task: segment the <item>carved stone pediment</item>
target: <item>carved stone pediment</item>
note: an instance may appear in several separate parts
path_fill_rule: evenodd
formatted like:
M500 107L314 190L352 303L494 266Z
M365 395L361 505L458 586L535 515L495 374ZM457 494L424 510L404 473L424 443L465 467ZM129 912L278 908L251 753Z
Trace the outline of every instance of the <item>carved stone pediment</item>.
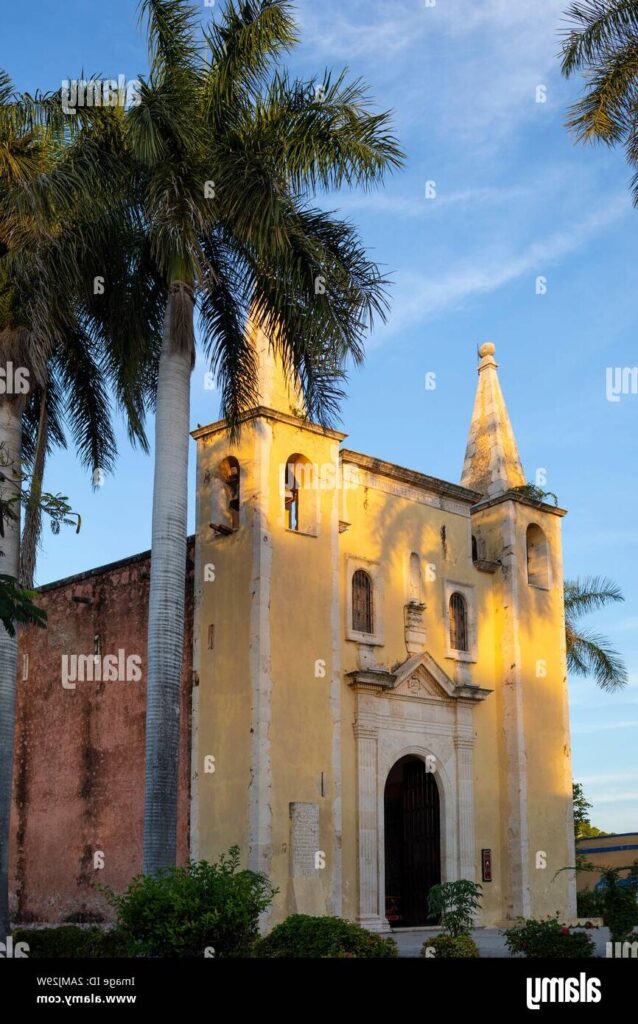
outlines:
M441 700L449 700L451 695L442 689L441 685L428 673L423 666L419 666L410 676L394 686L392 692L398 695L403 695L433 698Z
M447 702L451 699L461 699L479 701L486 698L493 690L471 685L457 685L427 651L414 655L388 672L382 669L357 671L348 674L350 684L355 690L382 693L389 696L396 695Z

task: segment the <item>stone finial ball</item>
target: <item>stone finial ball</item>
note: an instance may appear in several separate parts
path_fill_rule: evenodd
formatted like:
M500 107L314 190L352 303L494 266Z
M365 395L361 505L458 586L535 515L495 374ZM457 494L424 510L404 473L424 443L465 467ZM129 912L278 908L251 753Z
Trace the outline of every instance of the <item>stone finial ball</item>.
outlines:
M488 356L493 356L495 352L495 345L490 342L486 342L481 345L479 349L479 354L481 358Z

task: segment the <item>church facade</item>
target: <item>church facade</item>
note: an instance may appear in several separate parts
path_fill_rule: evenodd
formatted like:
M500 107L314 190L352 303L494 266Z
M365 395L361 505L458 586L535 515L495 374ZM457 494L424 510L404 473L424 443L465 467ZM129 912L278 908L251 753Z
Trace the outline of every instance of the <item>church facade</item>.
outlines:
M266 339L258 333L261 405L245 415L238 443L230 445L224 421L197 429L196 532L191 552L183 694L180 805L180 856L211 860L238 844L244 865L266 873L279 891L266 925L295 912L341 915L376 930L427 923L427 890L439 881L470 878L483 885L481 924L498 926L519 916L576 915L573 873L555 873L574 862L561 542L563 510L530 497L501 390L492 344L481 346L477 390L461 483L449 483L345 448L345 435L305 421ZM93 906L91 873L95 848L106 850L100 882L122 887L141 866L144 684L87 683L70 695L49 666L70 642L60 638L66 608L73 607L78 636L102 636L101 647L123 645L112 610L127 587L141 587L128 623L128 649L144 651L144 574L122 564L110 598L98 572L45 588L47 601L58 609L49 626L52 656L24 678L24 658L42 639L25 630L19 691L14 846L15 901L28 919L71 919L74 905ZM69 723L62 702L73 705L95 753L88 758L66 747L85 773L84 802L53 744L45 760L33 740L33 714ZM55 847L66 866L55 870L38 859L44 836L49 854ZM78 882L56 900L41 895L47 885L62 889ZM26 806L49 808L49 821L24 812Z
M574 883L558 869L574 863L561 544L562 509L530 500L523 489L525 480L490 344L482 346L477 392L461 485L446 482L343 448L344 435L302 421L265 339L260 339L263 405L246 416L238 445L230 449L223 421L195 431L198 465L194 672L191 844L196 856L208 858L238 842L251 867L266 872L279 889L274 920L294 911L343 915L375 930L426 923L428 888L441 880L483 879L483 923L497 924L518 915L575 914ZM214 758L215 772L205 771L206 757Z

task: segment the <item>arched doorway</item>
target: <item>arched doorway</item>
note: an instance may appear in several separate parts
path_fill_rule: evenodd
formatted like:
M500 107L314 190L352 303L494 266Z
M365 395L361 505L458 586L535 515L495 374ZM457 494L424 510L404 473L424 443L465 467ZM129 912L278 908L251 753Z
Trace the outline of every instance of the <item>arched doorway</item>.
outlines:
M440 814L439 795L434 773L426 772L424 760L410 754L396 762L387 778L384 794L385 875L386 915L390 924L400 928L428 924L427 898L430 888L441 881L440 858Z

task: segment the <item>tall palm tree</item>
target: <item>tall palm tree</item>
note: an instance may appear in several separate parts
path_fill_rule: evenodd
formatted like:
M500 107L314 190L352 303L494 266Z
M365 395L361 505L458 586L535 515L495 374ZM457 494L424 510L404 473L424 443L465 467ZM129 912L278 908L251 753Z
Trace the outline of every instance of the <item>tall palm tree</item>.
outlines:
M567 8L566 15L570 23L563 42L562 69L567 78L577 71L583 72L586 80L585 94L570 110L568 126L580 141L601 141L609 145L623 144L630 164L638 166L638 117L636 104L638 81L638 0L580 0ZM631 182L635 200L638 204L638 173Z
M618 586L604 577L586 577L582 579L568 580L564 584L566 641L568 670L579 676L592 676L603 690L614 691L624 687L628 681L628 673L622 657L605 637L577 626L576 620L581 616L601 608L611 602L623 602L624 598Z
M113 112L102 112L74 133L58 127L55 97L43 102L15 96L8 76L0 72L0 366L28 369L29 391L0 394L0 447L3 453L0 502L12 502L17 514L5 519L0 544L3 571L10 580L18 578L20 503L24 459L34 456L33 421L45 408L50 440L64 443L62 420L70 427L76 449L89 468L112 469L116 452L110 414L109 384L127 415L130 434L146 445L143 424L158 348L158 316L164 297L150 268L146 235L131 218L128 204L118 203L121 166L117 118ZM0 625L0 934L8 934L8 857L16 678L17 636ZM106 284L102 295L93 286L97 270Z
M273 340L289 376L298 379L308 416L325 423L336 415L346 360L361 361L363 340L374 315L385 315L384 282L351 226L311 206L309 198L316 189L379 183L386 171L401 164L402 155L390 131L388 114L371 112L364 85L325 73L321 83L292 81L274 65L296 41L295 24L286 0L228 0L218 17L199 34L194 7L185 0L141 0L141 12L148 24L150 73L141 90L141 102L127 115L127 152L131 161L133 190L151 241L151 250L168 293L158 379L148 648L144 868L148 874L175 862L180 685L183 646L190 379L195 349L194 312L198 308L203 350L220 382L222 412L235 435L243 411L258 402L255 356L246 327L249 312Z

